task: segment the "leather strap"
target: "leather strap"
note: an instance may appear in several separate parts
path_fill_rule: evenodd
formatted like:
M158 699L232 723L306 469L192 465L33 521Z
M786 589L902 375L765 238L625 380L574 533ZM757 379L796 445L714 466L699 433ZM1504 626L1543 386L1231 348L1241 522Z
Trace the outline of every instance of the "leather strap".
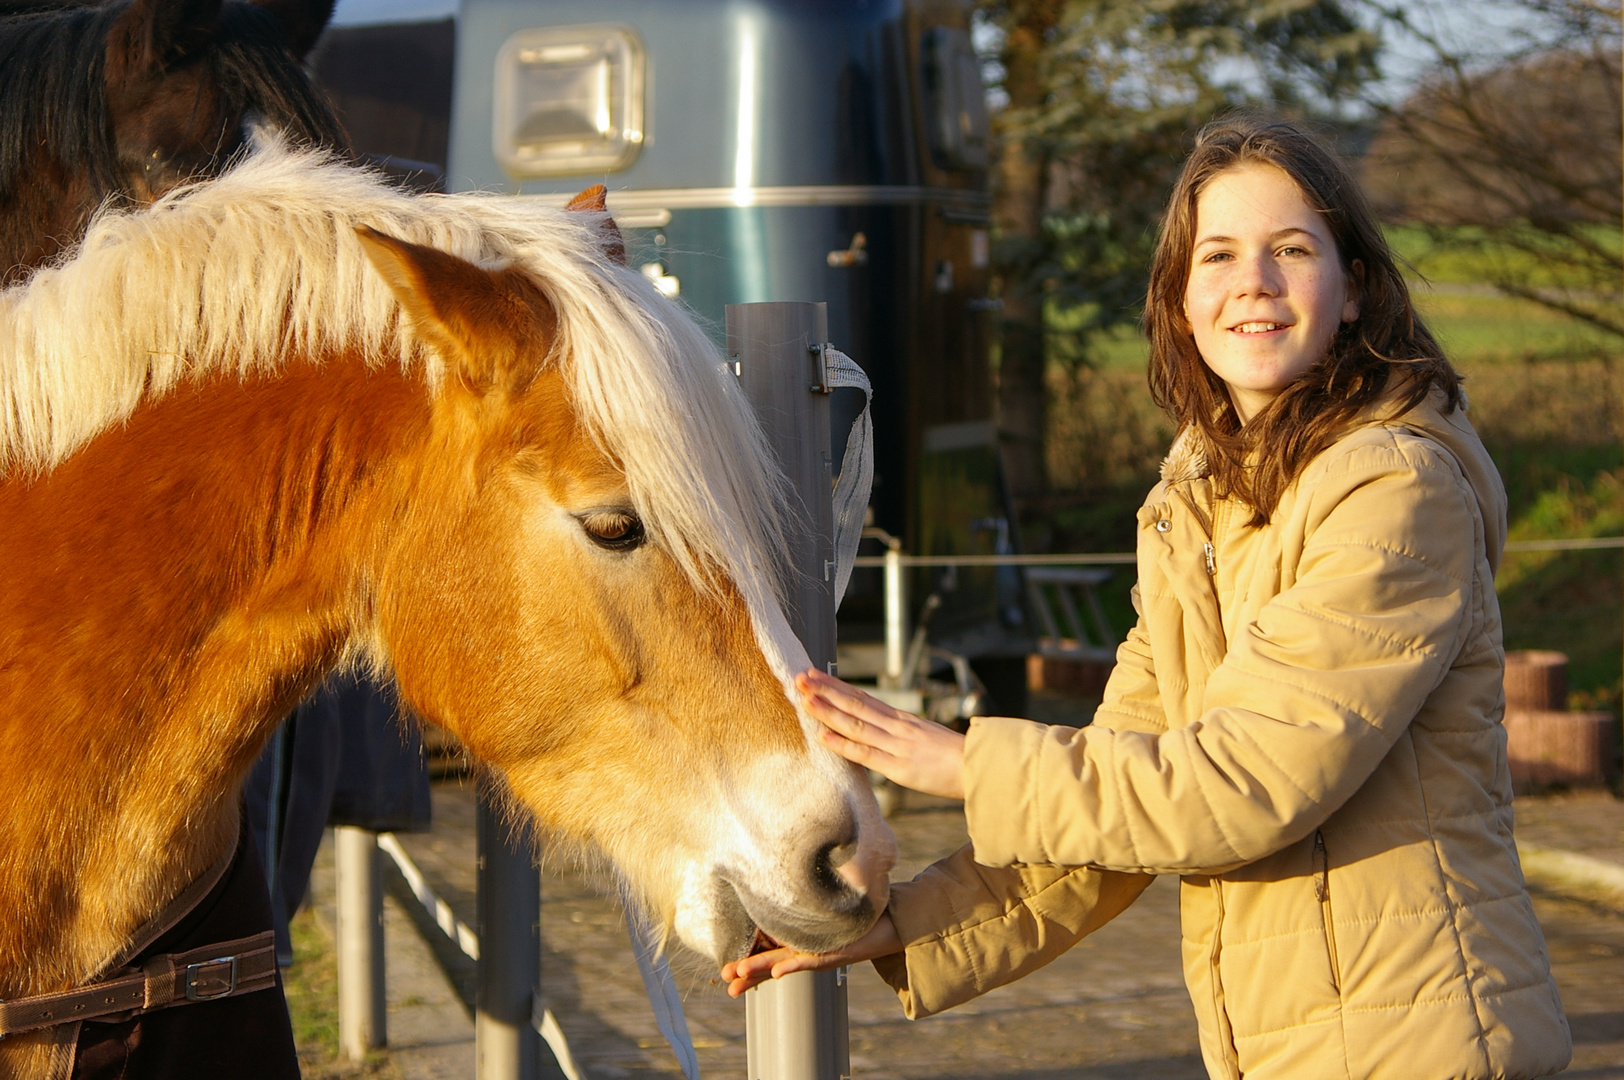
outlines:
M0 1002L0 1037L77 1021L104 1019L122 1020L161 1008L240 995L270 988L276 984L274 933L269 930L244 938L150 958L140 968L76 989Z
M76 992L89 993L115 979L110 973L128 966L132 960L155 941L177 925L217 888L232 865L242 844L241 835L246 823L239 819L239 841L228 847L219 859L133 934L123 949L102 968L97 979ZM0 1001L0 1039L11 1033L58 1025L72 1024L72 1032L59 1029L56 1048L66 1053L53 1055L53 1064L47 1075L54 1080L66 1077L71 1070L79 1022L88 1018L89 1008L77 1011L70 1004L67 1015L48 1005L39 1008L58 1016L54 1020L14 1027L13 1018L35 1014L40 1010L24 1008L30 1003L55 998L59 994Z
M184 889L156 915L137 930L123 949L102 968L98 976L104 978L128 965L150 945L176 926L216 889L234 862L242 843L240 836L247 823L240 820L239 841L229 846L220 858Z

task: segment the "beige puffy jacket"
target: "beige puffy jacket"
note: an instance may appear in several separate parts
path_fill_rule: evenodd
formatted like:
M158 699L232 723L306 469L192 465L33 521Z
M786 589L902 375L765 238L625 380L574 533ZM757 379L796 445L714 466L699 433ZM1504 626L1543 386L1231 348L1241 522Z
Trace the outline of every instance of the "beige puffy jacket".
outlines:
M963 766L971 847L894 890L891 912L907 951L875 963L913 1017L947 1008L1041 966L1125 908L1157 873L1180 874L1184 967L1212 1077L1426 1079L1544 1076L1568 1063L1571 1040L1514 848L1503 714L1501 625L1492 581L1505 536L1505 495L1491 461L1461 411L1445 417L1431 401L1394 420L1366 422L1314 460L1261 529L1238 501L1215 498L1191 439L1180 439L1139 515L1137 626L1125 640L1092 727L1077 730L993 717L974 721Z

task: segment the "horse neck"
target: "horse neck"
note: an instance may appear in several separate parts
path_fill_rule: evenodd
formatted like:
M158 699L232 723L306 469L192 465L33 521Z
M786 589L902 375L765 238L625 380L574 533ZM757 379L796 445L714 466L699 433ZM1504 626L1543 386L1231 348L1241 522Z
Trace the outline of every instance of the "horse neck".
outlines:
M236 787L275 724L363 634L368 553L379 550L410 451L427 432L431 406L421 381L348 360L292 368L281 377L180 388L96 439L43 477L0 482L0 777L0 909L13 913L0 920L0 999L22 991L8 975L80 977L234 840ZM50 963L51 941L68 950Z

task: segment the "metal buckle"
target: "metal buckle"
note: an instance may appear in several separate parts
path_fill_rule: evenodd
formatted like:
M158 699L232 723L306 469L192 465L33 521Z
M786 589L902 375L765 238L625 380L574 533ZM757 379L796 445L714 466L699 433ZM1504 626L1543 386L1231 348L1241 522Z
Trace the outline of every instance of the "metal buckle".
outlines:
M827 394L832 393L833 388L829 386L828 363L827 351L832 349L832 344L827 342L808 344L808 350L813 358L813 382L809 389L813 393Z
M236 990L238 978L238 958L233 955L191 964L185 968L185 997L191 1001L204 1001L227 996ZM216 991L198 987L200 979L218 980L222 975L225 979L225 989ZM217 970L219 965L228 965L227 973L222 973Z

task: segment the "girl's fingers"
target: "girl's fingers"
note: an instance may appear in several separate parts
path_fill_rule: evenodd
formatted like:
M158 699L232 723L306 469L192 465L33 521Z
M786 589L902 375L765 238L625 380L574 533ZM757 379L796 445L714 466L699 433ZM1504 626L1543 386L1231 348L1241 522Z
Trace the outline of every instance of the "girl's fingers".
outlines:
M894 709L815 669L796 676L796 686L809 713L825 727L819 735L824 744L848 760L875 771L906 787L947 797L962 798L963 737L932 722Z
M835 952L819 954L799 952L784 946L764 951L724 965L721 976L728 982L728 993L735 998L769 978L779 978L795 972L825 970L903 951L903 945L889 914L883 914L862 938Z
M906 752L906 742L893 734L833 709L825 713L815 709L808 709L824 725L818 734L823 744L850 761L868 768L886 772L898 764L899 755Z
M786 946L758 953L726 965L722 968L722 977L728 984L728 992L731 997L736 997L770 979L797 971L818 970L828 966L830 958L816 954L800 953Z
M817 679L806 679L801 691L808 697L820 697L832 707L860 719L885 729L888 722L909 720L913 718L851 685L811 668L807 674L817 675Z
M925 722L918 718L898 711L868 696L835 691L826 686L813 687L802 684L803 702L808 711L825 726L854 741L887 750L894 748L899 738L904 738L916 726Z
M858 765L883 771L886 763L893 760L892 755L884 754L871 745L848 738L833 730L826 728L818 734L824 745L846 759Z
M805 971L825 970L830 966L827 958L817 954L795 953L773 965L770 972L772 978L777 979L796 972Z
M807 710L826 727L845 736L865 743L876 744L890 734L888 730L866 718L855 714L826 699L820 694L804 698Z

